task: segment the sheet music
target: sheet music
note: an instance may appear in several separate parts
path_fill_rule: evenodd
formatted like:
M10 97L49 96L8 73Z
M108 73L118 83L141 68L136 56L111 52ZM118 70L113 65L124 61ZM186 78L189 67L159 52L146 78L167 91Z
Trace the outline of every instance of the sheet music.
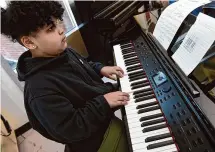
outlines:
M215 19L209 16L202 13L201 13L197 16L197 20L188 32L181 45L180 46L173 55L172 57L179 67L183 70L186 75L189 75L199 63L203 57L209 49L214 42L215 40Z
M163 47L167 50L171 42L180 26L188 15L191 12L195 9L201 6L210 2L210 0L180 0L168 6L162 13L158 21L154 30L153 34L158 41L160 42Z

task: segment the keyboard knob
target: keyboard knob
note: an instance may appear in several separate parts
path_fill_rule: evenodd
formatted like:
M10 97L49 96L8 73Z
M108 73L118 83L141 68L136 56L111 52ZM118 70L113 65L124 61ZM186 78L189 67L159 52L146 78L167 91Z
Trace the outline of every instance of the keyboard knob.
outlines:
M165 93L167 93L171 90L171 86L167 87L165 87L161 90Z

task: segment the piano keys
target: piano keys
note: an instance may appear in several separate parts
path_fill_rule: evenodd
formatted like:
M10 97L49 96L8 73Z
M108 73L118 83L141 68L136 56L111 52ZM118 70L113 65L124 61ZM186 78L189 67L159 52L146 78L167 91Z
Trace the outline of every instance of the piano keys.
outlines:
M173 152L180 151L184 152L191 151L195 152L214 151L213 146L198 124L199 122L193 118L197 117L190 111L180 93L170 79L167 74L153 54L142 37L136 39L137 40L113 46L116 65L122 68L124 72L124 77L119 79L122 91L130 94L130 99L127 105L124 106L126 123L131 148L133 152ZM189 131L193 129L196 131Z
M165 150L170 151L177 151L177 148L172 137L158 103L156 100L153 90L142 67L140 66L140 62L135 51L134 50L131 43L126 43L128 44L114 46L114 51L117 65L121 67L125 71L125 76L120 79L121 88L123 92L130 92L130 99L129 104L125 106L126 115L128 119L128 125L130 133L133 151L148 151L152 152ZM140 121L141 117L143 119Z

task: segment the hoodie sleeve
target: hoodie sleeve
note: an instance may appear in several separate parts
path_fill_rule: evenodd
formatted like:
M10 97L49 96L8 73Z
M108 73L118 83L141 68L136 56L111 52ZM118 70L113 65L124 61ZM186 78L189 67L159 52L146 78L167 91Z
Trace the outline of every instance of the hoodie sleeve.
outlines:
M100 77L102 77L101 72L100 74L101 69L105 66L104 65L98 62L93 62L92 61L88 62L89 64Z
M46 129L51 135L63 143L70 143L75 141L79 141L85 139L89 137L97 131L102 125L110 120L113 115L113 113L109 105L103 95L97 97L86 103L85 107L77 109L74 108L70 101L66 98L62 96L56 95L48 95L46 96L39 97L31 101L30 106L33 112L37 118L40 122Z

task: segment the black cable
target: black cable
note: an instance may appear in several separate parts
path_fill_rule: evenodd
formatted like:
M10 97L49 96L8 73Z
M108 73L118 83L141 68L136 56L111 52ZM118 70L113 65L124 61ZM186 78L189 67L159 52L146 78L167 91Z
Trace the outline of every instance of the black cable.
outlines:
M10 136L12 130L8 122L3 116L4 115L1 115L1 119L8 133L7 135L3 134L0 135L5 136L7 136L5 137Z

